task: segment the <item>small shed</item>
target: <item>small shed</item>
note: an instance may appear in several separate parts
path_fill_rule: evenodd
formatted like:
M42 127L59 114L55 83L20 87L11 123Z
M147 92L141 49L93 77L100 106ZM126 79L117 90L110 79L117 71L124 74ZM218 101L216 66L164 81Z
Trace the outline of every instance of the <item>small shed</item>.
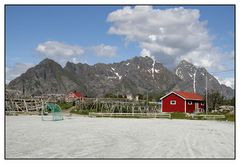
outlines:
M162 104L161 108L162 112L182 112L187 113L200 112L204 112L205 106L204 100L202 96L196 93L190 92L176 91L172 91L164 96L160 99L162 103Z

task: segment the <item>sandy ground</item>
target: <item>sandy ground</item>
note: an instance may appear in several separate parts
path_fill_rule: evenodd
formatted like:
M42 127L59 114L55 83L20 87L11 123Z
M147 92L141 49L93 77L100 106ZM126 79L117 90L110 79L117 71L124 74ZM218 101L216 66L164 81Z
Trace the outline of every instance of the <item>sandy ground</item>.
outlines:
M37 116L6 116L6 157L9 158L234 158L234 124L229 122L219 121L203 121L181 120L155 119L135 119L113 118L93 118L73 116L71 119L69 118L62 121L41 121L41 117Z

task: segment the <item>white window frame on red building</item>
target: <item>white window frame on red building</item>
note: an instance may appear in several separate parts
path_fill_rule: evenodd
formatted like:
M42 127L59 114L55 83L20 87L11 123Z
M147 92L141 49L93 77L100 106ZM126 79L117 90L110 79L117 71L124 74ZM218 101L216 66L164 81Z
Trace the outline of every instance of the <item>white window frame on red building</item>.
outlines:
M192 101L188 101L188 105L192 105L193 104Z
M176 105L176 100L170 100L170 105ZM174 103L173 104L173 102L174 102Z

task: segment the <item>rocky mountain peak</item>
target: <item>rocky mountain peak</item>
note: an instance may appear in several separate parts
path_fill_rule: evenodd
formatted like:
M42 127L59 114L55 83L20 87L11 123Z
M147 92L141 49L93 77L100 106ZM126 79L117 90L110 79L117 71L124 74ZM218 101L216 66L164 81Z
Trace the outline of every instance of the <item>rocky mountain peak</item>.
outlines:
M203 95L205 94L206 82L206 74L207 76L208 90L211 91L213 90L218 91L224 95L225 97L229 98L233 97L233 89L230 88L224 85L219 83L219 82L215 77L208 73L206 69L202 67L197 67L190 63L185 60L184 60L179 63L175 70L175 73L182 81L180 85L185 87L181 87L181 90L185 90L193 92L196 92Z
M43 59L39 64L40 65L51 64L60 65L58 63L51 59L47 58Z

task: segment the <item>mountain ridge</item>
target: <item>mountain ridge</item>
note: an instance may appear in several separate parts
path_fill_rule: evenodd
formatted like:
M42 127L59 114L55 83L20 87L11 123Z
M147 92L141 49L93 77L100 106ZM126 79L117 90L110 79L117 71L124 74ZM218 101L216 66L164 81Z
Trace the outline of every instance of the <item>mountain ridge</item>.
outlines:
M198 68L186 61L181 61L173 72L168 69L162 64L160 62L156 61L149 57L135 57L130 59L116 63L106 64L102 63L98 63L91 65L80 63L75 64L71 62L67 62L65 66L63 67L53 60L47 58L43 60L37 65L31 68L8 84L8 88L23 91L25 95L37 95L53 93L61 93L63 94L74 90L78 90L90 97L101 97L109 93L116 94L146 94L147 92L155 94L163 94L173 90L194 91L194 82L195 84L196 92L203 94L204 86L204 79L202 74L205 68ZM233 96L233 91L225 86L220 84L213 76L208 73L208 77L212 79L213 82L209 81L210 89L215 89L211 86L216 86L217 91L221 91L227 98ZM192 77L195 70L200 71L195 78L195 83Z

